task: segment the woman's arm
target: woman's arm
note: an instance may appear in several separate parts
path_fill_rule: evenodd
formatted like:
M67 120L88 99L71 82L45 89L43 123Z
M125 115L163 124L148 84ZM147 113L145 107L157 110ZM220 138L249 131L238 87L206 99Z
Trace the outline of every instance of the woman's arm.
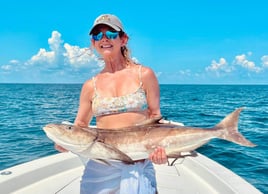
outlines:
M146 93L147 99L149 116L150 118L159 117L161 116L160 107L160 95L159 86L157 78L152 70L153 69L151 69L147 67L143 67L142 78L143 85Z
M160 105L160 93L158 81L156 76L154 72L149 68L144 68L143 74L143 82L147 97L148 109L149 113L149 117L152 118L161 116ZM167 161L167 157L165 151L165 149L161 147L157 147L154 152L150 154L149 158L153 163L158 164L165 164Z
M91 85L93 84L89 81L85 82L82 88L80 95L79 107L78 111L74 124L80 126L85 127L83 126L88 126L92 116L91 106L92 90L93 92ZM54 146L56 150L57 150L60 152L66 152L67 150L56 144Z
M76 125L84 127L88 126L89 122L91 121L92 115L92 99L93 89L92 80L88 80L90 81L85 82L81 90L80 97L78 112L74 123Z

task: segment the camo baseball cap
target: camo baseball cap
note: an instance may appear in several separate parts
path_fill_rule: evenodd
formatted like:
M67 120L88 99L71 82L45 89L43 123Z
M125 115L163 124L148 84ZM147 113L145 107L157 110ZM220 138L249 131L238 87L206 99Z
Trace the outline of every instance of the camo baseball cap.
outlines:
M108 26L112 28L117 31L124 31L123 28L123 26L121 22L117 16L110 14L103 14L96 18L96 21L95 19L94 23L89 33L91 35L93 30L94 30L95 27L101 24L107 25Z

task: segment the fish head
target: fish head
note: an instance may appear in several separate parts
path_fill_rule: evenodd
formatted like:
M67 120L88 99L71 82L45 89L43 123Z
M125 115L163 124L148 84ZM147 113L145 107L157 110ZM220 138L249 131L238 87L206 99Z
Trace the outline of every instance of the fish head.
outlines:
M86 149L93 143L97 136L96 132L92 128L92 131L90 128L86 130L83 128L78 126L66 124L48 124L43 127L43 128L48 138L52 140L55 143L66 149L75 153L80 152Z

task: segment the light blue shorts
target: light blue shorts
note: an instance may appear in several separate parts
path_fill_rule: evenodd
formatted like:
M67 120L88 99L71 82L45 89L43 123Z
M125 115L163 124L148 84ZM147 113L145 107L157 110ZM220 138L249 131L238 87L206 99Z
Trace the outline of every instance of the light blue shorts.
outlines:
M156 185L155 170L153 164L148 159L143 162L138 162L134 164L125 164L121 162L113 161L109 161L110 165L105 164L94 160L90 160L87 164L82 177L80 188L80 194L106 194L110 193L121 194L155 194L157 189Z

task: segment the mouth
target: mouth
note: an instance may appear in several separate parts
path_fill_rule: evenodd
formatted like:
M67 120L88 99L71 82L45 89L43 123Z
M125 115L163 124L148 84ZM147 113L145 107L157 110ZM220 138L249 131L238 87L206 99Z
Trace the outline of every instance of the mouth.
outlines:
M99 47L104 48L112 48L113 46L109 44L110 45L102 45Z

